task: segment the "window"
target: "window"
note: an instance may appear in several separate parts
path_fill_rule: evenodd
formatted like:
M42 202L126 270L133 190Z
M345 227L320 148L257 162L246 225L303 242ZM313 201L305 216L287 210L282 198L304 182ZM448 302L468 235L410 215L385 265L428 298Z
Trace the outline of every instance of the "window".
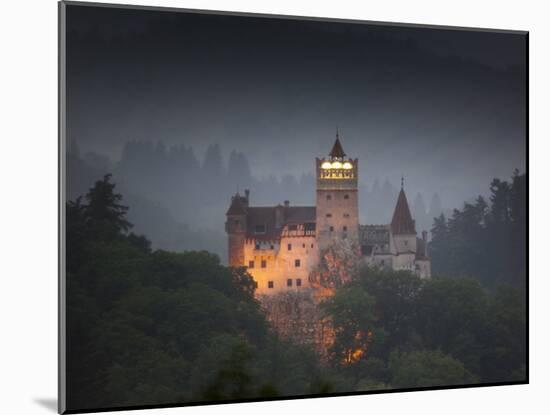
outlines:
M349 195L347 194L345 194L344 197L344 199L347 199L345 200L349 199Z
M256 243L255 245L255 249L258 250L260 249L260 243Z
M287 287L292 287L292 279L287 279Z
M331 200L332 198L330 194L326 195L326 200Z
M273 289L274 287L274 282L272 281L268 281L268 288Z
M267 265L266 260L261 260L261 268L266 268Z
M307 247L306 246L305 242L303 245L303 248Z
M408 244L408 240L404 240L404 245L407 246Z
M299 287L302 285L302 281L301 278L297 278L296 281L296 286Z
M327 218L331 218L332 216L332 214L331 213L327 213L326 216Z
M258 286L258 282L256 281L253 282L254 288L256 288L257 290Z
M271 251L272 250L274 249L274 245L272 243L270 246Z
M288 251L292 250L292 244L289 243L287 246Z
M343 226L343 231L346 232L347 232L347 226Z
M249 260L249 264L248 267L250 268L254 268L255 263L254 262L252 259L250 262Z
M351 216L347 213L344 213L343 216L344 218L348 218Z
M333 232L334 231L334 227L332 226L329 227L330 232Z
M384 266L385 265L385 261L383 260L381 260L381 265Z
M234 223L235 225L239 225L240 223L240 221L239 220L235 220Z
M295 267L300 267L301 262L300 259L296 259L295 262Z
M314 244L311 244L311 248L314 248Z
M292 224L294 225L289 225L288 227L289 231L296 231L298 227L296 224Z
M258 234L264 234L266 231L266 226L262 224L263 225L256 225L255 228L255 233Z

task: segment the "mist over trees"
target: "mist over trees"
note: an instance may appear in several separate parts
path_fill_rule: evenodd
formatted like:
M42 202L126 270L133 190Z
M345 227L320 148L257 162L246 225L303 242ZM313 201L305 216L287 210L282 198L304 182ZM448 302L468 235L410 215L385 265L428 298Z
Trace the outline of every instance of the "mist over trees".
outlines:
M449 218L442 214L434 220L430 248L432 260L432 270L436 275L457 276L468 275L476 278L485 286L491 288L504 283L525 289L527 281L527 176L515 170L510 181L495 179L490 183L490 196L488 200L480 196L472 203L465 203L461 209L454 209Z
M113 162L105 156L91 152L81 154L76 141L72 141L68 149L68 199L74 198L83 193L103 174L112 173L120 189L124 192L127 203L130 207L129 217L139 231L148 235L154 247L178 251L204 249L217 253L222 261L226 260L226 242L224 230L225 213L232 195L237 191L251 190L251 203L255 205L274 205L289 200L292 205L313 205L315 201L315 179L313 173L305 173L298 176L283 174L279 176L255 177L245 152L233 150L226 155L222 154L220 146L216 144L208 146L202 158L197 155L193 147L182 144L167 146L163 142L141 141L130 141L125 144L119 161ZM395 206L399 189L386 179L381 183L377 177L371 187L360 183L359 196L361 223L376 224L389 223ZM433 194L429 210L425 205L422 195L418 194L412 207L418 231L431 229L432 219L444 212L439 195ZM314 158L307 161L313 170Z

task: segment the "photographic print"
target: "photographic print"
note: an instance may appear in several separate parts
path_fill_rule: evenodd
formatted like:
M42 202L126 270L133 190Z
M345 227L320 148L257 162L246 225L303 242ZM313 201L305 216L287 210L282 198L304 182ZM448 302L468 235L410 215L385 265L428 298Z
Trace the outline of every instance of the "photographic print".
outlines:
M76 412L189 405L527 383L527 139L527 32L430 26L96 4L60 2L60 412Z

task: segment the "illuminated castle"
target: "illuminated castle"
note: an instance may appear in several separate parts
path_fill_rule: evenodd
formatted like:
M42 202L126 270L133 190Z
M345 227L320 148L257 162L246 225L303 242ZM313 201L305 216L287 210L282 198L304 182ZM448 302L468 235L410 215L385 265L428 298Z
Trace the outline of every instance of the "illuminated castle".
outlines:
M417 237L414 221L411 216L403 186L403 181L391 223L387 225L360 225L358 219L358 159L347 158L337 134L332 150L327 158L316 158L316 206L291 206L288 201L273 207L250 207L250 192L246 189L244 196L238 193L232 197L231 204L226 214L226 231L228 235L229 266L246 266L256 283L258 294L270 294L291 290L300 290L309 286L309 274L317 266L320 253L333 244L346 240L357 241L360 247L362 260L368 265L396 270L408 270L424 278L430 277L430 262L427 251L427 232L422 232L422 238Z

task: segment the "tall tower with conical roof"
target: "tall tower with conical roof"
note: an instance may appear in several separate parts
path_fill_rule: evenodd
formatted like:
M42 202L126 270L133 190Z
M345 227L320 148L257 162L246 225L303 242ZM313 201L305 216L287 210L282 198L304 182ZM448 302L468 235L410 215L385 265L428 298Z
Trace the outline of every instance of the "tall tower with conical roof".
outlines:
M347 158L337 131L335 142L328 156L324 158L316 158L316 231L318 248L322 250L335 241L345 239L351 239L356 240L358 236L358 159Z

